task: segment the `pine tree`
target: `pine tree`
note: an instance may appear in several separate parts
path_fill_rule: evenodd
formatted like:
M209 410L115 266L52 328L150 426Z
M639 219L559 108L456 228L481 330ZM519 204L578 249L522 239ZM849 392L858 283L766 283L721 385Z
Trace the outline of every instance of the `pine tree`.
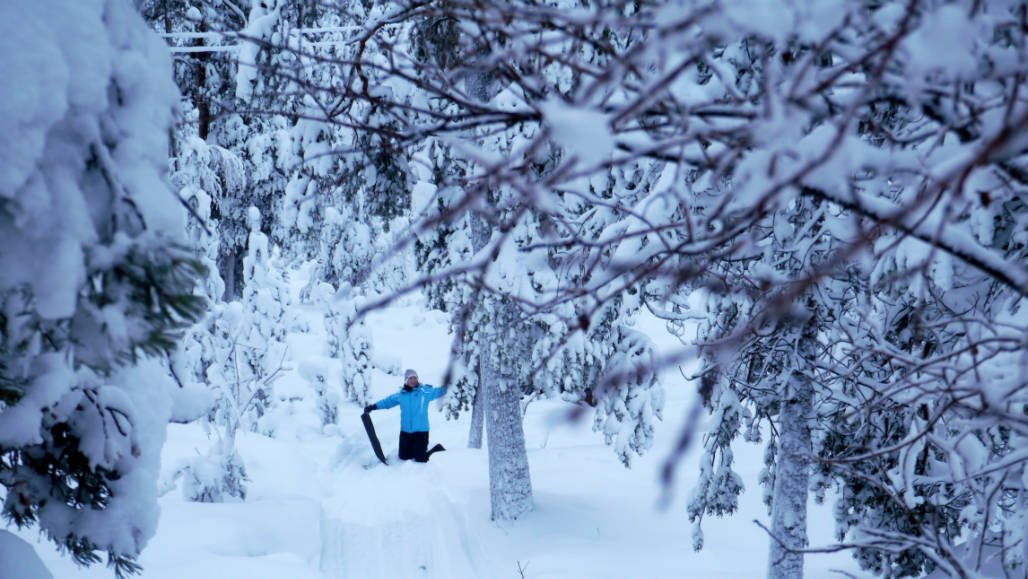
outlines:
M23 153L0 159L0 264L5 272L0 284L0 483L5 486L4 518L18 526L33 525L82 565L96 563L103 551L118 577L141 569L134 560L156 529L159 456L176 389L163 360L176 346L183 329L205 311L205 300L193 293L205 270L185 244L183 210L162 180L176 92L166 51L127 2L113 0L84 6L76 2L42 8L29 2L7 3L0 10L0 27L30 25L41 34L17 37L28 41L16 47L20 54L52 54L70 75L61 78L36 75L32 65L8 68L5 88L40 97L38 108L14 107L6 112L19 129L3 128L0 139L18 139L2 148Z

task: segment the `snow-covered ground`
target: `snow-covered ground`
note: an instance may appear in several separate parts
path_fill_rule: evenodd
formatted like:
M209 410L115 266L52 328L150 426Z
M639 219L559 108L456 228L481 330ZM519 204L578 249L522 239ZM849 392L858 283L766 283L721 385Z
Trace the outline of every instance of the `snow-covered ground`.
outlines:
M680 469L671 505L657 507L662 488L657 475L693 398L692 389L675 368L666 373L667 402L655 447L626 470L586 420L572 426L561 419L568 407L557 401L535 401L527 407L525 426L536 510L514 523L490 523L487 451L466 449L469 416L447 422L439 411L432 414L432 443L441 442L448 448L426 464L393 462L387 467L377 462L363 433L357 405L349 405L340 414L338 428L295 427L274 439L242 432L237 443L250 477L247 501L240 503L205 504L186 502L179 488L169 488L162 498L160 527L140 559L146 578L227 578L506 577L552 578L585 577L763 577L769 540L753 519L768 520L756 479L762 467L760 448L742 447L736 457L748 490L734 519L705 521L705 547L699 554L692 550L691 525L684 510L695 474L695 449ZM422 310L411 301L375 315L370 321L380 362L418 369L423 382L436 384L445 368L450 340L443 315ZM170 425L163 460L166 474L183 460L211 446L200 425ZM55 577L113 577L103 565L81 569L30 530L19 534L30 541ZM808 556L807 577L865 576L847 554ZM372 415L387 455L395 459L400 416L393 409ZM812 545L826 544L833 538L830 508L811 504L810 536ZM374 376L373 399L395 392L401 379L381 373ZM316 336L291 348L298 355L320 356ZM664 347L674 347L656 321L644 328Z

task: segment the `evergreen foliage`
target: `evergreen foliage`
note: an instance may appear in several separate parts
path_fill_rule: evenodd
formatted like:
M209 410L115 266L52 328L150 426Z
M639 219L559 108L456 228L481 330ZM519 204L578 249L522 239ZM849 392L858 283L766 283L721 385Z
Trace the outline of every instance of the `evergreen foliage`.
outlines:
M175 95L170 64L160 40L150 37L138 15L125 1L113 0L99 3L65 3L47 13L47 35L34 36L25 51L43 51L73 61L73 74L54 85L29 67L12 67L5 82L51 106L38 116L24 109L8 110L20 130L3 129L3 138L23 139L25 156L6 156L0 164L0 270L0 370L0 482L5 488L3 517L17 526L37 525L42 533L84 566L100 561L102 551L118 577L140 571L135 559L157 527L156 481L162 442L176 391L163 360L175 349L187 327L205 313L208 302L194 290L207 271L185 242L181 208L162 179ZM0 11L4 23L40 18L37 10L17 2Z

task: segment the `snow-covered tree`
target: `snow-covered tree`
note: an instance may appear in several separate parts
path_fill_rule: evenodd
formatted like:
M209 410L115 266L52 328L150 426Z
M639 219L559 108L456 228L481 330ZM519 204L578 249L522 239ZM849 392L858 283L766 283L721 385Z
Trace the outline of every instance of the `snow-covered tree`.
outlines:
M543 392L598 405L598 424L620 449L643 448L659 406L653 364L649 347L630 331L633 314L644 307L681 329L696 294L703 294L711 318L697 349L704 364L701 392L716 418L690 515L731 513L740 484L731 467L733 439L767 443L765 485L771 510L772 577L799 574L806 539L801 508L811 475L815 489L840 488L839 541L871 568L887 575L916 574L936 567L957 576L980 567L985 546L1000 546L1011 570L1019 564L1024 458L1016 446L1023 436L1023 301L1028 292L1024 258L1025 123L1023 2L833 0L775 6L757 0L546 2L448 0L444 2L340 2L336 20L361 27L328 52L263 30L250 40L274 62L313 65L258 67L254 87L289 86L305 98L279 111L309 121L291 148L307 165L290 178L282 214L329 276L358 288L386 255L415 251L423 276L401 289L428 288L431 301L455 313L454 410L492 404L477 385L492 382L499 394ZM491 353L511 331L534 347L516 369ZM346 185L325 187L333 174L346 175Z
M196 95L190 87L201 81L210 84L209 99L192 98L185 106L187 122L180 125L173 161L176 184L205 225L195 231L207 253L214 252L220 276L221 293L211 297L251 303L249 296L266 291L265 280L248 277L245 265L254 233L247 218L247 207L256 207L261 215L259 231L281 256L275 266L309 272L310 282L298 297L308 306L325 309L329 352L343 367L306 361L300 370L315 390L302 396L317 399L324 420L333 421L341 400L362 400L366 397L372 358L370 342L352 313L365 294L396 287L408 273L408 262L402 254L390 260L391 234L410 194L393 190L372 195L363 175L377 166L368 159L372 153L385 162L394 162L375 142L362 148L355 130L316 117L339 105L322 101L319 93L306 90L316 81L332 82L333 68L321 59L343 58L353 50L345 41L347 25L355 22L315 2L281 2L273 0L241 4L216 2L156 3L146 11L154 25L167 20L177 28L168 39L188 62L206 63L204 79L197 76L197 67L179 66L177 78L187 95ZM227 362L216 320L233 309L219 304L204 326L209 335L195 335L208 351L192 358L192 367L213 390L224 390L226 377L207 372ZM206 102L217 109L202 136L197 133L197 112ZM192 30L199 21L222 23L221 31L200 36ZM205 45L214 42L237 50L205 52ZM339 293L321 291L326 282L337 289L352 288ZM332 293L349 295L348 299L324 299ZM247 328L253 320L248 314L239 319ZM189 46L197 37L204 39L200 46ZM260 407L251 405L248 412L255 413ZM366 114L361 106L352 114ZM303 264L316 263L313 271ZM320 30L312 38L307 31Z
M104 551L117 576L139 570L134 560L157 528L157 478L164 433L179 392L161 359L175 348L182 330L205 310L205 301L193 293L204 269L185 244L183 209L164 181L169 132L177 95L165 46L146 27L130 2L114 1L59 3L7 2L0 7L0 45L7 56L0 104L5 112L0 117L0 266L4 271L0 285L0 483L5 487L4 518L20 526L33 524L82 565L97 562Z
M463 184L480 161L435 139L424 149L432 170L425 199L417 199L419 260L426 274L481 268L481 273L456 284L460 278L446 277L427 287L431 301L454 313L456 369L450 412L472 408L471 447L480 446L482 415L490 422L520 417L521 410L509 405L508 416L489 413L492 381L501 380L499 394L510 395L502 382L516 376L519 397L545 395L562 396L570 401L598 405L596 426L628 465L631 452L643 452L651 442L652 420L659 415L661 397L655 389L656 374L649 370L635 372L652 351L647 339L624 326L626 311L605 303L598 313L579 303L566 303L543 319L534 315L559 284L576 284L585 264L563 261L559 251L539 251L529 260L495 258L501 249L525 250L545 238L538 233L560 222L533 214L516 189L479 184L488 202L465 214L459 203L466 198ZM417 59L426 64L418 70L428 84L434 79L459 78L466 93L476 101L446 102L430 114L453 114L461 109L510 102L517 97L503 91L503 82L489 71L484 45L454 43L458 30L451 24L466 16L458 10L453 13L429 17L413 28ZM516 125L505 131L470 131L463 136L485 154L507 156L525 145L542 127ZM498 343L523 345L511 358L522 361L514 368L503 368L502 357L492 352ZM528 488L529 482L514 484L502 479L507 473L492 470L493 491L510 486ZM561 215L561 219L598 222L597 214L579 209L576 214ZM495 517L517 510L505 508L501 492L494 492L493 511ZM545 175L551 162L543 160L533 166L538 175ZM586 336L565 345L565 335L581 330ZM545 81L560 86L566 79L559 76ZM497 450L498 465L511 457ZM580 324L595 315L596 325ZM617 197L613 186L603 194ZM559 200L559 192L542 193ZM517 441L517 435L497 440ZM559 156L559 150L551 149L550 157ZM491 462L496 446L490 445ZM494 428L504 433L502 423Z
M865 390L896 405L906 433L885 454L916 457L924 441L948 468L959 458L945 429L983 412L1001 429L1019 429L1009 410L968 402L994 391L981 377L986 370L1023 379L1000 353L1011 345L1001 327L1024 328L1016 313L1028 287L1017 243L995 243L985 224L1019 223L1024 170L1020 132L1026 114L1016 64L1024 53L1016 2L834 2L782 6L773 13L761 2L603 2L572 12L563 3L452 2L428 8L396 2L379 24L415 17L439 24L459 22L455 66L428 66L371 33L362 38L392 57L358 60L353 70L390 81L391 90L369 94L362 84L339 87L341 97L393 108L388 129L369 116L359 122L361 130L385 132L401 145L434 137L470 165L453 183L433 183L446 198L443 211L415 225L423 237L440 226L455 227L469 208L484 215L501 234L466 266L449 272L488 282L493 264L509 264L534 246L577 254L588 275L541 301L510 293L527 314L569 315L560 308L584 297L605 305L641 289L646 306L678 322L687 293L703 290L715 301L737 300L732 328L709 334L703 349L712 369L720 368L719 352L743 343L753 354L756 383L731 364L712 383L745 377L735 399L711 387L729 415L752 422L752 436L787 419L802 430L772 435L767 476L774 513L789 513L777 488L804 486L812 461L837 465L827 480L844 481L844 461L863 462L874 449L842 458L813 456L832 429L850 372L845 364L874 359L884 349L892 366ZM839 361L852 339L848 326L861 310L844 311L840 295L871 292L870 308L917 277L928 279L912 310L948 312L928 323L977 328L968 339L948 330L941 341L917 338L919 362L914 363L911 339L872 329ZM897 492L897 482L927 475L916 470L872 479L915 525L884 542L862 541L856 548L882 552L901 544L954 573L967 562L936 555L940 544L951 553L955 535L917 512L917 494ZM634 201L611 202L590 179L635 163L660 177ZM599 238L569 220L570 198L623 211ZM805 540L800 522L771 529L787 548L772 576L792 573ZM960 309L939 298L940 288L956 288L951 267L977 273L990 292L971 291ZM963 529L983 528L1022 491L1014 485L979 516L963 509ZM989 442L1003 480L1016 480L1022 460L983 432L974 437ZM887 265L901 241L924 245L890 274L879 276L862 260ZM485 101L457 80L484 70L495 76L498 92ZM507 242L529 223L541 224L530 245ZM869 530L850 520L843 525L847 541ZM496 148L489 139L519 131L521 138ZM793 448L789 441L803 438L808 427L815 446ZM818 383L814 396L830 403L812 405L806 383ZM430 101L409 101L411 90L432 95ZM939 538L930 548L916 538L927 533ZM937 469L951 485L964 479ZM490 198L504 187L514 195ZM582 327L567 319L568 331ZM886 344L903 339L900 350Z
M206 353L200 361L204 374L203 379L214 392L216 406L211 410L209 427L215 436L215 443L208 453L185 467L186 484L184 490L189 499L205 502L219 502L233 498L245 500L245 466L236 449L236 434L242 429L270 434L275 432L278 406L285 404L275 390L275 382L284 368L287 355L285 311L291 303L268 237L260 231L261 217L257 208L250 208L248 216L251 232L244 261L244 293L241 300L217 304L194 335L203 345Z
M227 301L243 296L243 264L250 232L247 217L248 207L257 207L262 216L261 231L283 246L276 217L286 206L284 193L305 158L304 136L312 123L297 123L305 105L295 97L295 60L287 53L265 49L273 39L291 39L290 30L315 23L318 15L316 3L269 0L242 3L205 0L149 0L143 3L143 12L154 27L167 33L169 42L177 52L176 79L184 94L182 123L177 128L172 162L177 172L199 171L206 174L199 183L180 180L180 186L201 186L210 197L210 229L218 234L219 254L217 260ZM293 238L289 245L304 249L308 244ZM207 165L203 170L188 168L198 163Z
M228 37L221 34L241 29L247 18L236 2L216 0L141 0L138 4L140 12L153 29L167 36L166 42L180 50L174 60L175 78L182 91L188 121L193 132L205 141L210 134L213 126L224 113L227 102L226 97L232 88L236 57L229 51L208 49L228 44Z

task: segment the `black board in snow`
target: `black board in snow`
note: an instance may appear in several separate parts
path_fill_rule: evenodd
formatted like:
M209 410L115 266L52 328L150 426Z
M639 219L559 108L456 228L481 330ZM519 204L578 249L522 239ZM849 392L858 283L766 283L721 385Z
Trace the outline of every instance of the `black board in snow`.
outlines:
M369 413L362 413L361 419L374 452L377 458L384 464L388 464L385 457L379 440L376 433Z

